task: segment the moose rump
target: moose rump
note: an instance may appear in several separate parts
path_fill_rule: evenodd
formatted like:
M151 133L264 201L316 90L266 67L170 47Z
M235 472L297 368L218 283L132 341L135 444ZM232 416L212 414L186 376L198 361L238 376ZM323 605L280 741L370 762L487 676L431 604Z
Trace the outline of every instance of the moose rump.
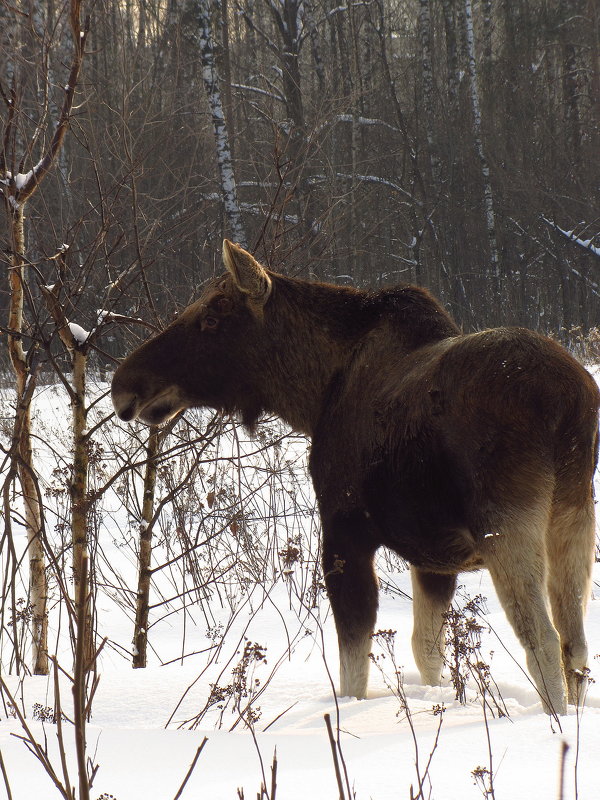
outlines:
M158 423L184 408L203 405L238 413L249 427L265 412L274 413L312 438L310 469L320 509L323 531L323 570L339 638L341 695L366 696L370 650L379 599L373 558L380 545L391 548L411 564L414 609L413 652L424 683L438 684L442 675L446 616L460 571L488 568L502 605L526 653L528 668L547 713L565 713L567 700L577 702L588 665L583 620L590 589L595 530L592 482L596 458L599 396L594 380L566 351L550 339L522 329L501 328L463 336L440 304L421 288L402 286L375 293L288 278L263 268L249 253L225 240L223 253L227 273L209 284L198 301L186 309L166 330L124 359L113 377L113 401L119 417Z

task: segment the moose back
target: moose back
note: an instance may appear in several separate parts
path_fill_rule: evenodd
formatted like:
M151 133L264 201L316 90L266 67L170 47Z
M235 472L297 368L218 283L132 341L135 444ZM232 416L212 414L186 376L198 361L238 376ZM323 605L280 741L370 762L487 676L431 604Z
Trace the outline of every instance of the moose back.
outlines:
M498 328L464 336L444 308L423 289L405 285L375 293L288 278L263 268L248 252L226 240L222 249L226 271L165 330L130 354L116 370L112 385L113 404L120 419L159 424L184 408L206 406L238 414L250 428L264 412L273 413L312 438L310 469L319 505L323 531L323 571L338 633L340 660L340 694L366 697L369 655L379 599L373 555L384 544L411 564L414 612L413 651L424 684L440 682L444 661L445 617L455 590L458 572L486 567L490 572L499 598L526 653L527 666L547 713L565 714L567 700L576 704L588 668L583 618L590 587L595 535L592 479L596 462L599 394L595 383L582 366L554 341L524 329Z

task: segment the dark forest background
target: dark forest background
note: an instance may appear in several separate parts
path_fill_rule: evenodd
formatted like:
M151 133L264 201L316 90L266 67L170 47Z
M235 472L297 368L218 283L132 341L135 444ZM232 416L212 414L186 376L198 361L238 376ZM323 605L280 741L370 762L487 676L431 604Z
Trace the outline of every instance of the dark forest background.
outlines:
M440 296L466 330L498 324L523 324L569 340L597 325L600 260L600 4L593 0L386 0L146 0L101 0L82 5L89 18L86 52L67 135L52 171L26 207L27 297L25 314L32 331L51 324L38 285L54 283L60 271L67 317L90 331L106 311L146 319L159 326L196 295L202 282L219 270L222 235L245 242L265 264L290 274L375 288L398 282L422 283ZM11 192L46 150L62 103L72 50L65 7L59 2L0 3L0 80L4 131L0 178L7 210L0 224L2 258L8 266ZM122 355L124 328L115 326L98 340L107 355ZM5 278L0 285L0 322L5 325L9 290Z

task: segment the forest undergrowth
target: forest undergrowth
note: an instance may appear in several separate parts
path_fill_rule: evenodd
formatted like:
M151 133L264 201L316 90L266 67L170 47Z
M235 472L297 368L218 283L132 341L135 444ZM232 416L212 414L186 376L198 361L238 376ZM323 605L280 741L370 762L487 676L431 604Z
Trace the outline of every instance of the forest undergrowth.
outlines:
M116 424L110 405L106 383L90 379L87 442L89 464L85 576L74 591L72 556L72 506L74 474L68 400L63 386L52 384L37 387L33 408L34 449L40 473L35 477L43 511L42 535L47 561L49 682L46 696L25 707L22 687L31 673L32 629L23 505L11 471L3 470L4 524L1 554L2 594L0 649L3 676L0 685L4 714L19 719L24 743L65 798L88 798L98 766L86 749L86 726L93 718L94 695L107 657L139 665L194 661L197 675L168 716L167 724L180 729L247 729L254 738L277 720L262 719L261 703L278 671L307 636L318 642L329 612L320 566L318 514L306 467L307 439L287 432L276 420L262 422L253 438L230 419L205 412L190 412L160 433L160 442L149 460L148 448L153 432L144 427ZM480 647L482 631L486 625L485 597L458 596L447 618L447 671L457 702L480 704L485 721L510 715ZM423 753L401 667L395 659L395 630L379 630L374 637L372 662L388 692L398 700L398 717L413 733L415 773L410 800L434 797L429 768L438 748L437 736L430 752ZM285 651L273 654L266 643L247 638L251 619L266 606L284 603L287 612ZM343 752L338 719L325 721L341 798L355 797ZM0 394L1 443L5 456L10 453L13 392L5 386ZM385 550L379 560L383 593L396 593L393 576L407 569L401 560ZM473 769L473 780L486 798L494 796L494 750L490 741L487 764ZM54 762L29 725L32 719L54 728L60 745L58 762ZM277 756L273 758L269 775L257 742L257 753L263 776L259 797L276 799ZM187 695L205 674L215 674L203 701L191 715L183 713ZM76 740L76 764L68 764L66 741L71 736ZM443 727L444 703L432 705L431 712ZM328 665L333 698L338 668ZM198 629L205 631L204 647L198 648ZM148 467L152 464L155 483L149 488ZM147 649L142 660L136 647L141 641ZM146 578L145 609L139 609ZM6 791L10 791L8 772L3 769ZM191 770L202 760L200 748ZM150 544L151 558L144 551L144 541ZM7 675L18 677L8 688ZM146 626L140 639L140 619Z

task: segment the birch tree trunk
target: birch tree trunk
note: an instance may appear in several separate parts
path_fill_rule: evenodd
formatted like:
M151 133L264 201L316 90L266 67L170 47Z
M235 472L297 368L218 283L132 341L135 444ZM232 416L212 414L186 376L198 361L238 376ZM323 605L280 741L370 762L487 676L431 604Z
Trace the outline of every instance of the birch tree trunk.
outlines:
M87 553L88 515L88 492L89 454L87 432L86 380L87 360L87 347L73 343L72 352L72 377L73 393L72 402L73 460L73 470L71 484L71 524L73 551L74 596L78 598L83 591L87 592L87 587L82 587L83 561ZM86 605L85 650L86 656L92 662L94 650L91 602Z
M229 4L228 0L220 0L220 22L222 30L222 57L224 84L225 110L225 116L229 137L228 135L232 164L235 160L235 126L231 86L232 81L231 72L230 36L229 27Z
M211 0L200 0L197 7L199 28L198 43L200 50L203 81L211 113L216 148L217 162L227 224L234 240L242 246L246 246L246 236L237 196L237 191L223 101L219 83L215 54L213 28L211 16Z
M30 368L32 353L26 354L20 336L24 328L23 314L25 271L24 263L25 251L24 212L23 205L9 207L8 215L12 247L9 272L10 300L9 313L9 327L16 335L8 337L8 348L16 384L16 409L13 431L13 441L18 444L15 454L17 462L16 468L22 491L29 560L29 600L32 617L32 668L34 674L45 675L49 672L47 637L47 601L48 591L42 535L43 527L42 511L34 469L31 430L31 401L36 379L35 370Z
M14 334L8 337L9 354L15 375L17 400L14 428L14 441L18 441L17 468L23 494L30 569L30 601L32 609L33 669L36 674L48 674L47 633L47 587L42 536L43 526L42 509L34 470L31 427L31 400L36 371L32 367L34 351L24 352L21 335L24 330L24 300L26 283L25 266L25 208L28 200L38 188L60 153L69 124L74 95L82 63L89 24L88 19L82 29L80 18L80 0L71 0L69 14L73 53L61 111L48 147L39 162L26 173L14 175L8 168L8 160L12 155L12 163L23 163L14 151L20 138L17 130L19 113L17 91L13 88L9 96L1 94L7 107L7 119L4 135L5 146L0 153L0 176L6 206L11 247L9 258L9 285L10 289L9 328ZM7 152L11 144L13 153Z
M72 417L73 464L70 482L71 510L72 566L74 585L74 600L80 597L84 558L88 558L88 517L89 505L88 488L89 466L89 447L87 427L86 381L88 345L87 341L78 341L70 329L68 320L58 298L62 284L60 280L52 288L42 287L50 313L56 325L59 337L70 355L72 371L70 390ZM86 657L91 664L95 650L93 643L92 604L87 602L86 636L85 649Z
M467 54L469 83L472 115L474 144L479 161L481 170L485 216L488 239L492 288L494 294L499 298L501 290L501 282L499 258L497 240L493 192L491 182L489 165L483 144L481 114L478 85L477 67L475 56L474 32L471 0L465 0L465 35Z
M136 611L133 643L134 647L132 664L134 668L145 668L147 663L147 651L149 604L149 598L151 578L152 524L154 509L157 471L156 458L158 454L160 440L159 431L156 426L151 426L146 452L147 459L143 487L142 518L140 525L140 537L138 567L138 584L136 602Z

